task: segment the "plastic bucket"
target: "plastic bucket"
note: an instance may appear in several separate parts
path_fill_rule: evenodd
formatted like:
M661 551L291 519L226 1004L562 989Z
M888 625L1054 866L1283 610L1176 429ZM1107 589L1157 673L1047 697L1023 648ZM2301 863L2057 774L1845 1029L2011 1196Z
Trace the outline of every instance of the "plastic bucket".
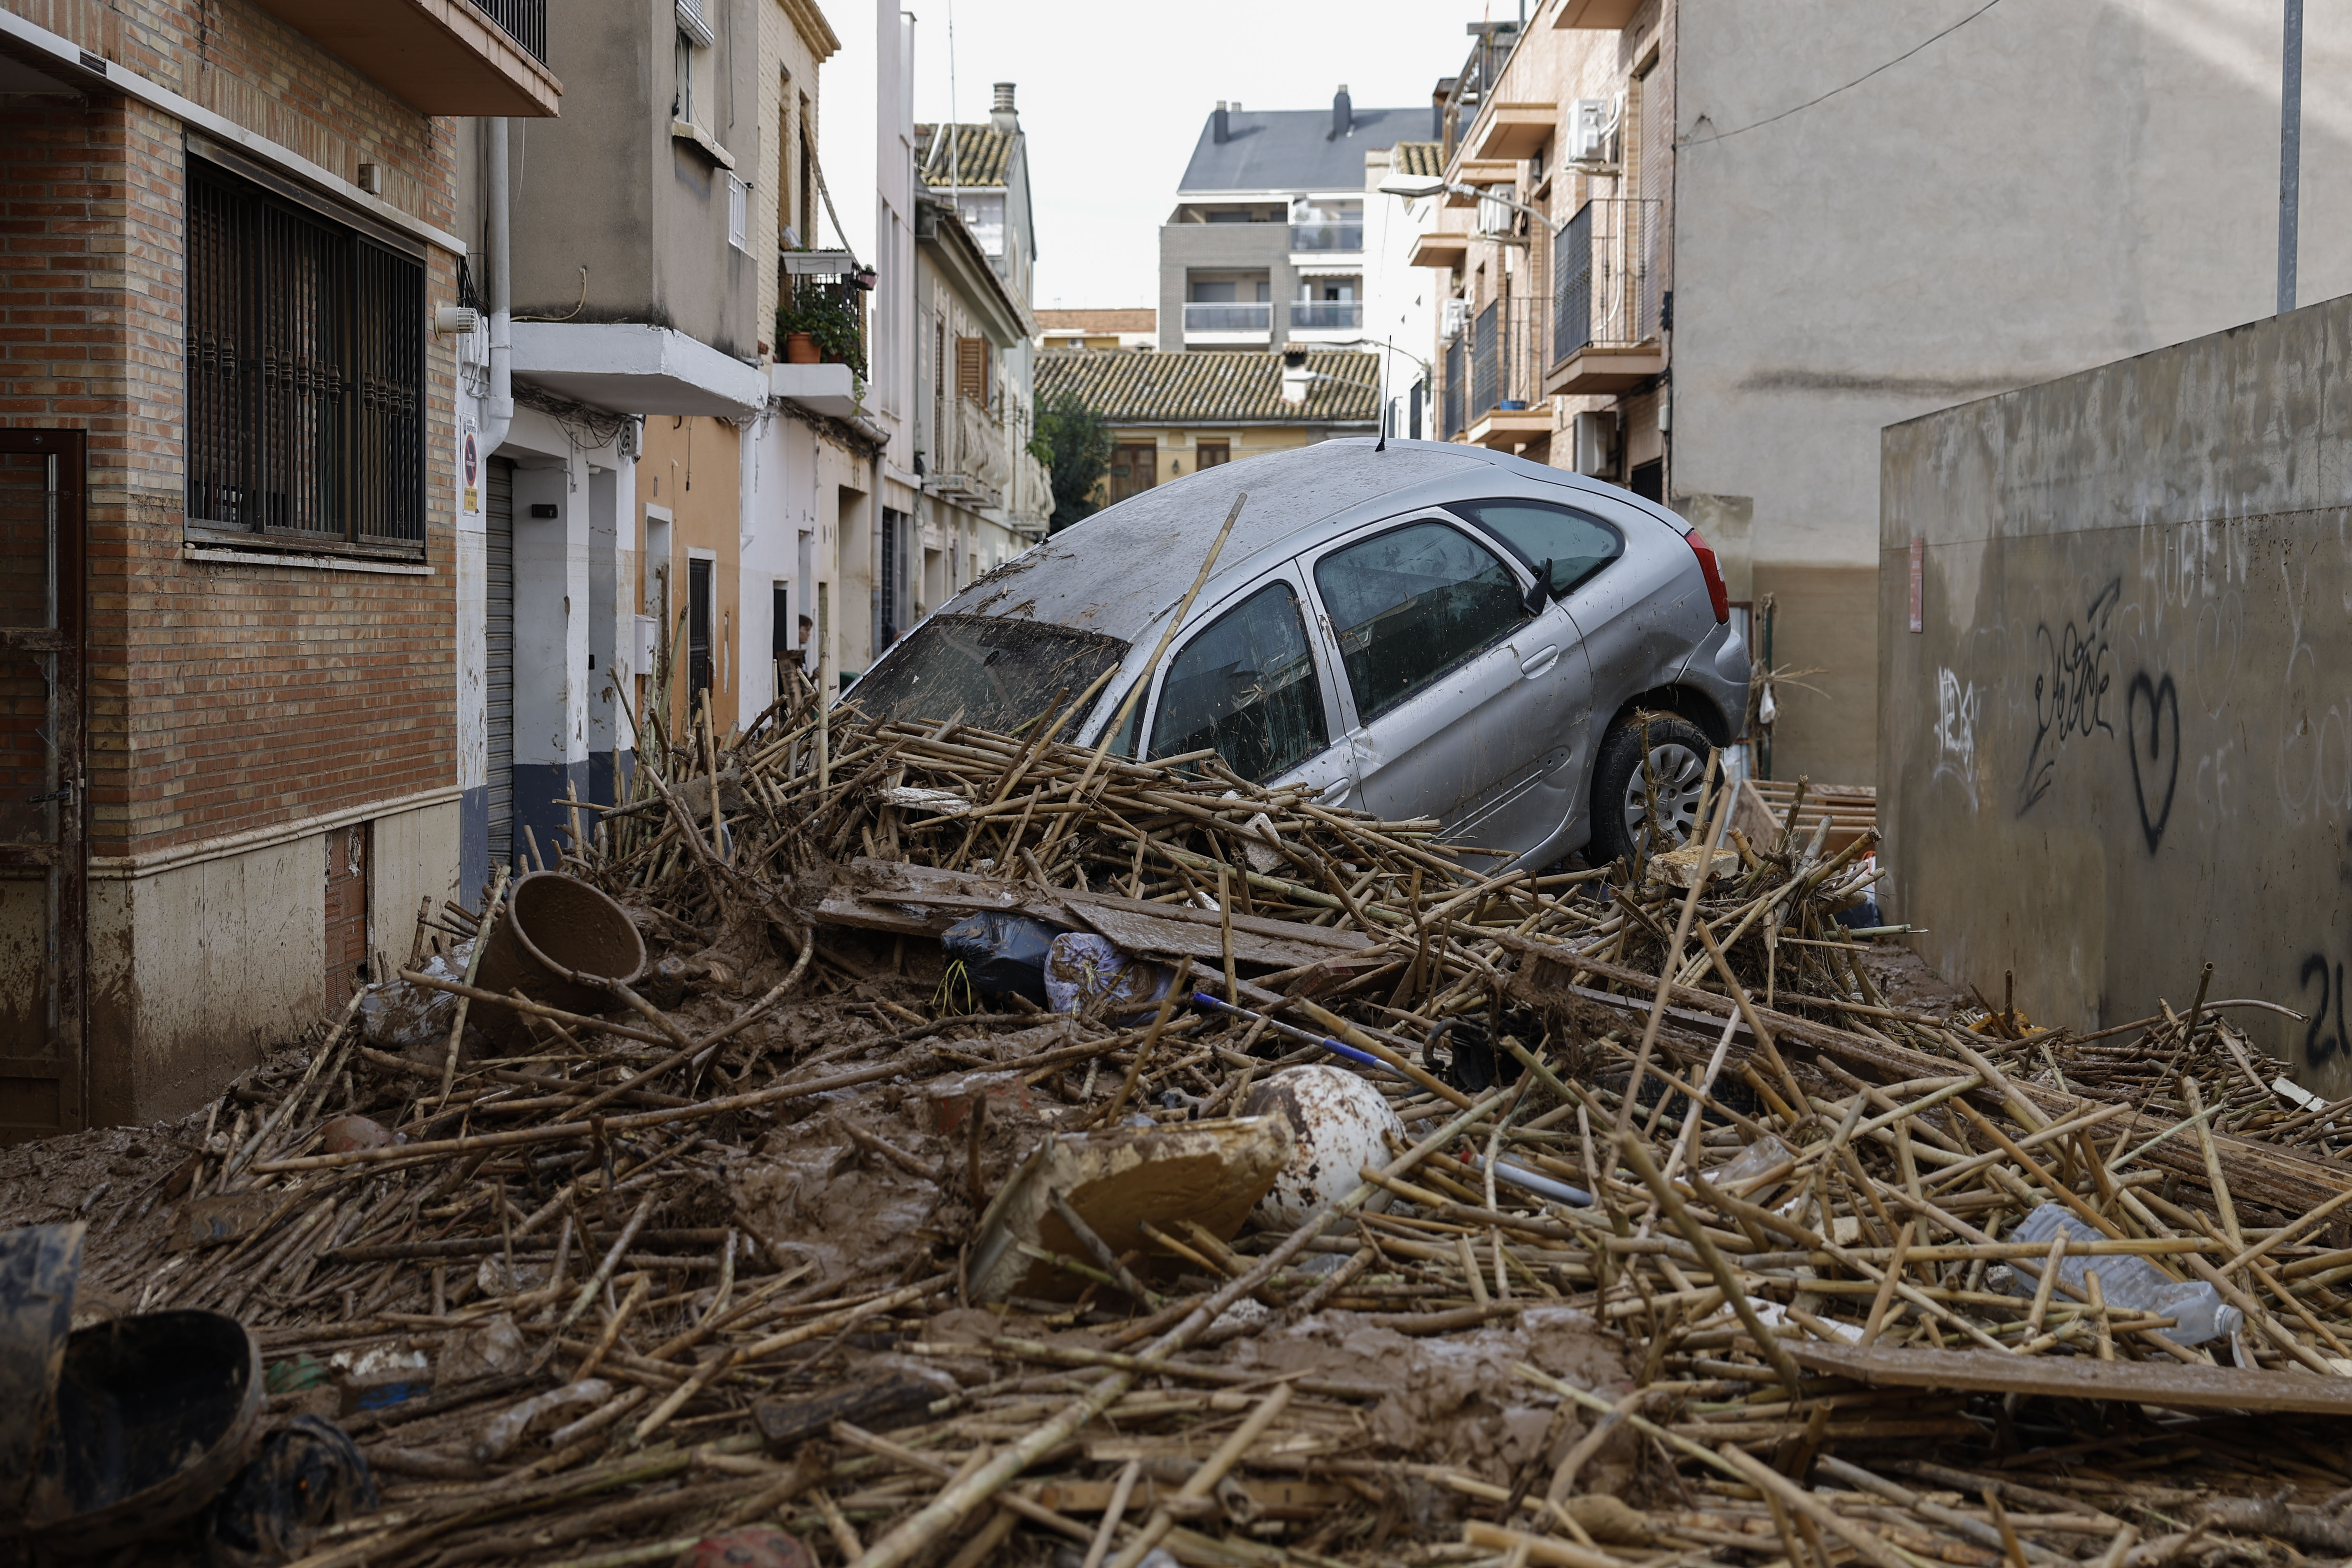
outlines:
M608 1011L614 1000L605 983L635 984L644 973L647 956L642 937L625 911L602 892L572 877L553 871L526 874L513 885L505 908L488 938L475 980L478 988L502 995L518 990L529 1000L571 1012L593 1015ZM505 1045L528 1040L519 1015L510 1008L478 1003L468 1009L468 1020L491 1039Z

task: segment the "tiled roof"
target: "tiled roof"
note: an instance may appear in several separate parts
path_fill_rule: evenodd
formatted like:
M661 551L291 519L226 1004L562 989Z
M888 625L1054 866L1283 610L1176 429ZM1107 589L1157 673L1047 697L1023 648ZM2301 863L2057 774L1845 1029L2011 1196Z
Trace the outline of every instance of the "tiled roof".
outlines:
M1358 190L1365 185L1365 153L1391 148L1403 136L1430 129L1429 109L1355 109L1348 135L1332 137L1332 115L1328 110L1230 112L1228 140L1221 143L1214 140L1213 116L1203 127L1178 190L1184 195L1226 191L1301 192Z
M1037 356L1034 388L1041 406L1069 392L1114 425L1246 422L1295 424L1374 423L1379 416L1378 356L1366 352L1309 351L1305 367L1314 374L1303 404L1287 404L1280 398L1281 353L1268 351L1176 352L1049 350Z
M1157 312L1150 307L1121 309L1041 309L1034 312L1042 331L1114 332L1151 332L1157 330Z
M919 124L915 129L922 160L922 179L933 188L1003 186L1013 138L989 123L958 123L953 126ZM953 145L959 166L950 179L950 145Z
M1391 151L1391 170L1397 174L1436 179L1444 176L1444 161L1442 155L1442 143L1435 142L1399 142Z

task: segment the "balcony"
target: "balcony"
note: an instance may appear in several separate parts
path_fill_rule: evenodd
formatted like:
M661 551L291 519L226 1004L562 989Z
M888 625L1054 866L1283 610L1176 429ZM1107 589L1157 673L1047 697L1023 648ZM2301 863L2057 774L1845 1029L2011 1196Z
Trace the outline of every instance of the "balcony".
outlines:
M1360 252L1363 247L1363 225L1360 222L1294 223L1289 226L1290 248L1293 253L1314 254L1335 252Z
M425 115L478 117L554 117L557 113L562 86L546 67L546 0L257 0L262 9L310 38Z
M1361 331L1363 302L1360 300L1297 300L1289 305L1289 328L1295 333L1307 331Z
M1269 302L1187 303L1183 307L1183 332L1187 342L1232 343L1263 343L1270 340L1272 308Z
M1525 301L1501 298L1489 303L1475 319L1468 332L1448 346L1446 413L1449 437L1506 451L1549 436L1552 429L1551 415L1541 388L1539 322Z
M1512 102L1496 100L1490 104L1473 132L1466 155L1470 160L1519 160L1532 157L1552 135L1559 114L1557 105L1540 102Z
M1568 0L1556 16L1553 26L1559 29L1619 30L1629 25L1640 7L1641 0Z
M1602 395L1622 393L1663 373L1665 367L1657 256L1662 240L1659 201L1610 198L1589 201L1555 234L1553 250L1553 330L1543 390L1552 394Z
M1408 266L1414 268L1450 269L1464 265L1466 259L1471 236L1458 232L1433 232L1416 236L1408 257Z
M1465 156L1459 160L1448 176L1448 184L1481 188L1497 184L1515 187L1518 174L1517 163L1506 159L1478 159ZM1475 208L1478 204L1478 196L1449 189L1440 201L1444 207L1458 209Z

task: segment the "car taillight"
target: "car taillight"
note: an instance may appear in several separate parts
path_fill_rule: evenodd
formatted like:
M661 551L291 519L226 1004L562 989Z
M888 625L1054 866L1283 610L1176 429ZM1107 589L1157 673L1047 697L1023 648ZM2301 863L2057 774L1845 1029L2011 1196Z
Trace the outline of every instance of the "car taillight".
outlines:
M1708 590L1715 618L1718 625L1728 623L1729 604L1727 592L1716 554L1695 528L1685 535L1699 563Z

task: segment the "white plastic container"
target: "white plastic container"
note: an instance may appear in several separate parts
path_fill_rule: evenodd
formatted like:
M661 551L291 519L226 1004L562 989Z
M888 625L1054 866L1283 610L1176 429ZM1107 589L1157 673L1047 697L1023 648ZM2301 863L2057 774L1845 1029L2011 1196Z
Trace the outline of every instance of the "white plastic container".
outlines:
M1363 1166L1385 1166L1390 1157L1385 1133L1404 1134L1403 1124L1384 1096L1362 1077L1340 1068L1321 1064L1296 1067L1273 1075L1253 1091L1244 1115L1279 1117L1289 1124L1293 1136L1292 1154L1258 1205L1260 1217L1285 1227L1296 1227L1319 1208L1340 1200L1360 1184Z

